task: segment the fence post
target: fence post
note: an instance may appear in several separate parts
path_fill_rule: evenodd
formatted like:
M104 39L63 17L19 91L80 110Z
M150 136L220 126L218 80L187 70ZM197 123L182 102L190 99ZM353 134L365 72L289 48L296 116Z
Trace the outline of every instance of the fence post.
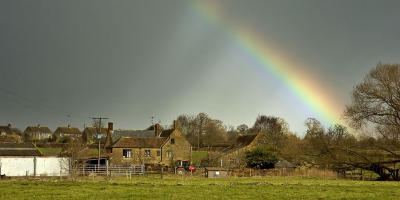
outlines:
M106 173L108 177L109 175L109 163L107 159L106 161Z
M35 156L33 159L34 169L33 177L34 176L36 176L36 174L37 168L36 170L37 166L37 159Z

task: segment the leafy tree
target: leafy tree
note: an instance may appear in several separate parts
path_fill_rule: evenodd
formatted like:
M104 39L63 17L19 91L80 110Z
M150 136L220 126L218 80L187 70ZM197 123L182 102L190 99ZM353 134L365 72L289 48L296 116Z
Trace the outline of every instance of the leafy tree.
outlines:
M268 147L269 146L262 145L264 146L258 146L252 150L246 152L245 154L245 158L247 166L251 168L264 169L273 168L277 162L278 160L277 156L277 152L273 149Z

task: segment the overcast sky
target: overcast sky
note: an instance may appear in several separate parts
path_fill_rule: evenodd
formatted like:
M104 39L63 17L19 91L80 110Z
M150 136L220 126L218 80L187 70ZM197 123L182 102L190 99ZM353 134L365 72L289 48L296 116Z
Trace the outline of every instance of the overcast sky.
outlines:
M284 118L292 130L303 136L305 118L319 115L312 110L300 109L303 102L291 97L291 92L275 77L259 67L253 58L246 57L226 30L207 20L187 0L79 1L0 0L0 124L10 123L23 130L26 126L40 124L54 129L69 124L82 128L84 123L90 124L90 117L109 117L118 129L142 129L150 125L151 116L168 126L179 114L193 114L204 112L215 118L222 120L226 125L253 124L258 114L272 115ZM388 63L400 63L400 1L336 0L332 1L310 0L299 1L231 0L212 2L220 7L220 14L231 21L251 27L262 37L272 40L281 52L285 52L308 72L313 72L316 81L324 85L325 91L335 97L342 108L350 102L350 94L354 85L360 82L367 72L379 62Z

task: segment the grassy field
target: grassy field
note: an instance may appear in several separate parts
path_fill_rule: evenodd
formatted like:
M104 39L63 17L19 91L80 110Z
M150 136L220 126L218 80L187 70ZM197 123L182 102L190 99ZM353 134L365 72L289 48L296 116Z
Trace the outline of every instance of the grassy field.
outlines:
M41 153L46 156L56 156L61 152L62 148L38 148Z
M207 151L193 151L192 154L192 164L197 165L199 165L200 164L202 159L206 157L207 157L208 153Z
M89 177L78 181L42 180L30 181L22 180L18 181L12 180L0 181L0 199L101 199L210 199L318 199L399 199L400 195L400 183L394 182L357 181L343 180L332 180L311 178L289 177L263 177L241 178L211 179L199 178L184 178L176 176L168 176L161 180L158 175L146 175L142 176L134 176L130 181L123 177L118 180L105 181L103 177L98 177L97 180L93 180Z

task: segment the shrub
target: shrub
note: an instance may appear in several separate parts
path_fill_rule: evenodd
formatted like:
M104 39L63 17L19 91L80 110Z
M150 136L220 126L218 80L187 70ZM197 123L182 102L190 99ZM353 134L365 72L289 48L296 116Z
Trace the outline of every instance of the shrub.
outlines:
M276 150L273 149L266 146L259 146L254 149L246 152L245 154L245 158L247 166L248 167L252 168L263 169L274 168L274 166L277 162L278 161L277 154Z

